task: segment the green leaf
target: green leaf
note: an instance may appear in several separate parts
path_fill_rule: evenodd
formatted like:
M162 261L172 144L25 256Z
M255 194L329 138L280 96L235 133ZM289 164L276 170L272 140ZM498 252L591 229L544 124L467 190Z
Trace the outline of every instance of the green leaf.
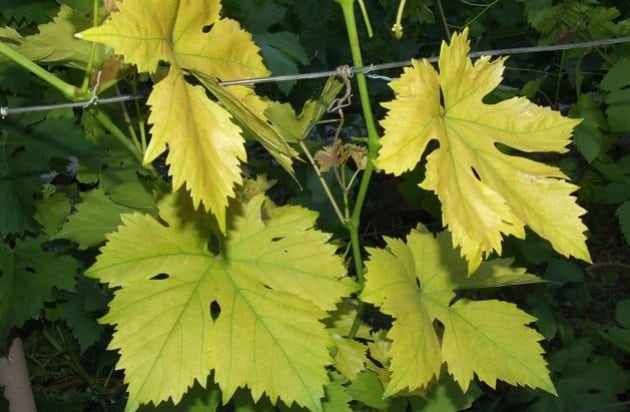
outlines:
M427 412L444 412L465 410L471 407L473 403L482 393L479 387L473 383L464 393L449 373L442 373L439 381L432 387L430 392L425 397L419 401L414 403L413 410Z
M352 395L352 398L361 402L370 407L378 409L386 409L389 403L387 400L383 399L385 395L380 381L375 373L370 371L364 371L354 380L351 383L347 388L348 394Z
M285 207L262 210L264 197L258 194L247 204L229 232L221 252L215 254L209 250L209 234L206 215L194 211L182 196L172 195L162 200L159 207L161 221L136 213L123 216L123 227L108 236L108 242L88 274L118 288L103 321L117 326L110 348L119 350L121 356L118 367L125 370L130 395L128 409L133 410L140 404L173 399L176 403L194 381L203 382L212 368L226 401L238 387L248 386L256 400L266 393L274 404L279 397L288 404L294 402L317 412L322 410L321 402L328 379L325 367L333 362L327 350L334 343L319 320L326 317L326 311L335 309L335 303L355 289L355 285L343 277L345 272L341 259L335 255L335 247L326 243L329 236L312 228L317 214L298 207Z
M454 35L450 45L442 44L439 63L439 73L426 61L412 61L412 68L406 68L405 73L390 84L396 95L395 100L382 104L389 111L381 124L385 130L376 164L385 171L397 175L412 169L420 162L430 142L437 139L439 147L427 156L426 175L420 187L435 192L442 204L442 221L452 234L454 244L468 260L470 273L478 267L482 259L494 251L500 254L503 237L509 235L524 239L526 225L550 242L557 251L566 256L574 256L586 261L591 261L585 242L585 227L580 218L585 212L571 195L577 188L560 169L510 153L513 149L523 152L566 152L572 130L580 120L565 118L559 113L536 105L523 98L512 98L492 105L482 101L501 82L505 59L491 61L489 56L482 57L473 64L467 56L470 49L467 28L460 34Z
M51 158L59 158L66 162L71 156L80 160L92 158L98 152L94 146L84 138L82 132L74 123L73 119L61 118L37 118L38 123L32 124L34 120L28 116L7 118L0 126L0 167L0 201L3 206L0 210L0 235L5 236L9 233L18 233L35 228L34 211L34 194L40 191L43 185L45 176L51 173L50 164Z
M451 246L450 236L443 232L436 238L425 229L420 228L411 232L406 242L386 237L387 249L368 248L370 258L366 265L366 284L360 298L380 307L382 311L395 319L387 335L391 341L391 379L384 391L387 396L406 390L425 389L439 377L442 363L446 362L448 369L464 392L468 389L474 373L482 381L495 388L497 378L513 384L527 385L556 393L549 378L539 341L543 337L525 325L536 320L512 304L495 300L473 301L461 298L453 303L456 290L472 288L531 283L541 281L519 269L508 268L506 260L483 262L478 269L479 281L475 280L477 273L467 276L466 263ZM436 319L444 326L443 337L439 339L433 325Z
M625 328L630 329L630 299L624 299L617 302L615 311L616 319L617 323Z
M618 61L608 72L602 80L600 87L607 92L604 100L608 107L606 111L611 132L619 132L630 131L630 120L627 114L630 110L630 89L627 88L630 84L627 74L630 69L630 58L625 58Z
M305 65L309 62L308 58L304 49L300 43L298 37L291 33L285 31L272 33L264 32L255 34L255 39L261 48L261 52L266 64L270 69L274 76L281 75L290 75L299 73L298 63ZM277 83L278 87L286 94L290 92L296 81L285 81Z
M53 299L53 289L72 291L75 286L75 276L79 265L72 257L58 255L43 251L41 238L28 238L24 240L16 240L14 248L2 243L0 247L0 341L4 342L11 328L21 326L27 320L38 317L44 303Z
M42 23L49 20L49 15L53 15L58 6L56 2L52 0L3 0L0 4L0 13L9 20L12 18L19 22L23 19L30 23Z
M17 50L23 55L31 60L44 63L61 64L82 70L86 69L90 56L91 46L88 42L76 38L73 34L92 26L91 17L76 11L65 5L61 5L59 13L52 22L37 26L39 33L23 38ZM106 47L98 45L93 60L95 67L100 67L106 56Z
M70 213L71 207L70 201L65 193L61 192L57 192L36 202L36 209L34 219L43 227L44 233L52 237L60 228Z
M76 205L76 212L70 215L67 221L60 230L54 237L56 239L68 239L77 242L80 249L85 249L105 242L105 235L115 230L121 222L121 214L133 211L132 209L116 204L99 189L96 189L82 194L82 202Z
M98 314L103 312L110 297L104 293L97 281L81 276L77 277L77 290L73 293L62 293L60 298L65 300L61 313L61 317L71 329L80 346L82 352L99 340L104 328L96 320Z
M606 119L591 95L587 94L583 94L578 98L576 115L582 118L583 122L575 129L574 141L578 149L586 161L590 163L599 156L603 140L603 136L601 131L607 128Z
M334 372L330 373L331 379L330 383L326 385L325 390L326 395L323 404L323 412L351 412L352 410L348 404L352 401L352 397L348 394L347 389L344 385L346 383L346 379L342 376Z
M551 281L562 283L573 282L580 282L584 280L585 271L575 264L565 259L554 259L549 262L545 271L545 279Z
M625 201L619 206L615 212L619 220L619 225L626 242L626 244L630 245L630 201Z

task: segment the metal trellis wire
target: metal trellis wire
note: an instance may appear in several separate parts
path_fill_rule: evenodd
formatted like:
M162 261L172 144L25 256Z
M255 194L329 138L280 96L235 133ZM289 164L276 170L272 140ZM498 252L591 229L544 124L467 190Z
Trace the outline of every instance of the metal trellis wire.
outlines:
M557 51L604 46L630 42L630 36L613 38L582 42L543 46L538 46L500 49L480 51L469 53L470 58L485 56L508 55ZM137 100L146 97L147 93L135 94L104 98L98 98L95 94L88 100L64 103L11 108L4 106L0 106L0 120L10 115L32 112L48 111L57 109L72 108L86 108L92 106ZM219 82L220 86L250 85L265 83L315 79L328 77L337 75L338 69L290 75L284 75L223 81ZM390 69L406 67L411 65L411 60L400 61L378 64L372 64L360 67L350 67L347 72L350 77L357 73L362 73L371 78L388 81L393 80L386 76L375 74L375 72ZM440 57L432 56L425 59L431 62L437 61Z

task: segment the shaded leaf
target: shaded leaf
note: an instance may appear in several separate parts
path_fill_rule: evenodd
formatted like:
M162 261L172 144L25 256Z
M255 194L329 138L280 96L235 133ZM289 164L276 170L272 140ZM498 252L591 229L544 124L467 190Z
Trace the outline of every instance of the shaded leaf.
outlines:
M75 286L75 276L79 265L72 257L46 252L42 249L42 239L34 238L28 238L24 240L17 240L13 248L3 243L0 246L0 341L4 341L12 327L20 327L27 319L38 318L44 303L53 299L53 289L72 291Z
M70 215L67 222L63 226L54 236L55 239L68 239L78 243L79 248L83 249L103 243L107 234L115 230L121 222L121 214L133 211L132 209L116 204L99 189L96 189L82 194L82 202L76 205L76 212Z

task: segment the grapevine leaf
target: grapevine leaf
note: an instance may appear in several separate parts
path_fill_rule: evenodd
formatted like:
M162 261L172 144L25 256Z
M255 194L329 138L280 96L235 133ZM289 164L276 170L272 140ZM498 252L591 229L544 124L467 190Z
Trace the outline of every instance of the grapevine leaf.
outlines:
M76 212L68 217L68 221L54 237L55 238L69 239L78 243L80 249L85 249L91 246L97 245L105 241L105 235L116 229L120 222L120 215L132 211L131 209L117 204L104 194L102 190L97 189L92 191L82 194L83 202L76 206Z
M81 159L90 158L97 153L96 148L84 138L80 129L76 127L73 119L61 118L46 118L34 125L28 116L6 119L0 127L0 196L0 202L3 206L0 210L0 235L4 236L8 233L20 232L35 229L34 212L34 193L41 190L44 176L51 173L50 166L51 157L66 159L71 156Z
M45 197L37 202L36 207L34 218L42 227L45 234L51 236L58 232L66 218L70 214L71 206L70 201L65 193L61 192L54 192L49 196Z
M620 229L625 239L626 244L630 245L630 201L626 201L620 205L617 209L615 213L618 217Z
M249 33L245 32L236 21L220 18L221 4L219 0L185 0L164 4L158 0L127 0L119 5L119 11L111 14L111 18L102 25L79 33L79 37L108 44L128 62L136 65L139 71L156 72L160 60L170 64L168 76L156 85L148 100L151 109L152 138L144 157L144 162L152 162L168 145L169 151L167 159L175 190L185 184L191 193L195 206L202 204L216 216L220 228L225 234L228 198L234 196L234 186L242 182L239 165L246 157L241 130L226 111L207 97L203 89L188 83L183 76L187 73L205 77L211 83L238 78L262 77L269 74ZM262 134L255 135L285 169L292 173L291 159L298 155L274 129L265 127Z
M443 221L452 233L454 245L461 247L461 253L469 261L469 273L478 267L483 257L494 251L501 252L501 238L510 234L523 239L525 224L549 241L559 253L590 261L584 235L585 227L579 218L584 212L570 194L577 189L559 169L510 153L513 149L523 152L566 152L572 130L581 121L562 117L558 112L535 105L523 98L512 98L496 104L487 104L482 101L501 81L505 58L491 61L489 56L482 57L473 65L467 57L469 47L467 30L454 36L450 46L442 44L439 63L440 74L426 61L414 61L401 77L390 84L397 97L384 105L389 111L382 123L385 131L377 161L378 167L396 175L412 169L417 165L431 140L438 140L439 148L427 155L426 176L420 187L436 192L443 206Z
M466 392L475 373L479 379L494 387L498 378L512 384L529 385L555 394L555 390L549 378L539 341L543 337L525 325L536 320L510 303L493 300L482 301L458 300L452 303L456 290L462 289L532 283L541 280L518 269L509 268L506 260L484 261L472 276L467 275L466 263L451 246L450 236L445 231L436 238L423 227L411 232L406 242L394 239L386 239L387 249L370 248L365 287L361 296L364 301L380 306L381 310L396 319L387 337L392 340L390 352L391 359L391 379L385 390L385 395L391 395L404 390L426 389L440 374L441 363L446 362L457 383ZM436 318L444 328L441 345L433 325ZM479 273L479 281L474 280Z
M219 85L213 79L201 74L199 78L202 82L235 118L240 126L248 133L259 141L288 173L294 174L290 159L297 156L297 152L289 146L287 142L288 138L280 134L278 129L266 119L265 112L267 108L267 103L255 94L252 89L240 86L233 86L226 89Z
M362 343L355 340L349 339L335 334L333 337L335 341L336 349L336 353L334 357L335 361L335 368L344 376L350 380L354 380L360 372L365 369L365 365L368 361L366 353L368 348Z
M390 352L391 358L391 380L385 389L386 397L408 387L412 390L426 386L438 376L442 364L439 340L433 328L433 321L424 307L423 296L418 293L414 253L401 241L390 240L388 244L389 250L381 249L370 249L370 259L367 265L366 285L361 299L379 306L383 312L396 318L387 336L393 341ZM388 278L380 278L388 273Z
M316 411L322 411L321 401L328 379L325 366L332 363L327 349L334 344L323 324L319 322L341 297L352 293L356 285L343 277L344 269L341 259L335 255L335 247L326 243L329 236L313 229L316 213L295 206L267 209L263 210L264 196L256 195L247 203L228 234L221 252L214 254L209 248L208 216L183 204L186 198L171 195L160 201L160 220L136 213L122 216L123 225L109 237L89 275L118 288L103 321L117 326L110 348L119 349L121 356L118 368L125 369L130 397L128 409L150 402L156 403L171 398L176 403L195 380L203 383L212 368L226 402L239 387L249 386L255 400L265 392L274 403L280 397L288 404L295 402Z
M364 371L348 386L347 391L354 399L359 401L370 407L382 410L386 410L388 406L388 400L383 399L385 395L380 381L375 373L370 371Z
M160 61L176 63L175 50L178 45L182 46L181 37L189 30L198 28L200 32L203 26L212 24L219 18L220 4L218 0L203 1L203 5L197 0L184 0L165 4L158 0L127 0L118 4L119 11L111 14L111 18L101 26L91 28L76 35L86 40L104 43L112 46L117 53L123 55L127 63L135 64L140 72L155 72Z
M325 390L326 395L323 404L323 412L351 412L352 410L348 404L352 401L352 397L347 392L347 390L344 384L347 380L342 376L334 372L330 374L331 379L330 383L326 385Z
M148 100L148 104L152 107L149 123L153 124L151 142L145 154L145 162L153 161L164 149L167 143L170 149L166 160L170 167L169 173L173 176L173 188L178 189L185 183L190 192L195 206L203 202L217 218L222 230L225 231L225 211L229 198L234 196L233 185L242 183L238 161L246 159L244 140L240 134L240 129L231 122L229 113L206 97L204 89L199 86L192 86L184 80L183 73L175 67L171 67L168 76L156 85Z
M0 341L4 342L10 329L14 327L20 327L26 320L38 317L44 303L53 299L53 289L72 291L75 286L75 275L79 264L69 256L58 256L53 253L45 252L42 248L42 239L31 238L24 240L17 240L14 247L10 247L3 242L0 246Z
M73 68L85 69L90 58L91 45L84 41L73 37L76 32L91 26L91 19L65 5L61 5L58 15L51 22L38 26L39 33L24 38L21 42L18 51L30 60L46 63L63 63ZM105 46L98 46L94 55L94 62L96 66L102 65L106 52Z

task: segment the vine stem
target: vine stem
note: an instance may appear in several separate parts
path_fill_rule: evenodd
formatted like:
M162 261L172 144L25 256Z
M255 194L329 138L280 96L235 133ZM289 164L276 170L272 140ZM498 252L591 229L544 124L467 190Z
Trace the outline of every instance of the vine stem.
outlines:
M374 171L374 163L379 147L379 138L371 107L365 73L356 73L356 77L361 105L368 136L368 161L362 176L352 214L346 225L349 231L354 265L358 283L362 288L364 284L364 272L359 235L360 217L373 171ZM363 62L357 30L354 9L355 0L334 0L341 6L348 35L354 67L363 67ZM365 309L365 304L359 300L357 313L348 336L352 339L356 334L360 325L362 315Z
M80 90L73 85L66 82L49 72L6 44L0 41L0 53L3 54L15 62L60 91L64 96L70 100L74 100L85 97Z
M100 124L109 132L122 144L128 149L141 164L143 164L143 156L139 150L123 132L101 111L90 107L89 111Z
M346 225L346 222L334 197L329 187L316 164L314 159L308 148L301 139L299 141L299 145L309 162L313 168L332 206L337 217L342 225Z

